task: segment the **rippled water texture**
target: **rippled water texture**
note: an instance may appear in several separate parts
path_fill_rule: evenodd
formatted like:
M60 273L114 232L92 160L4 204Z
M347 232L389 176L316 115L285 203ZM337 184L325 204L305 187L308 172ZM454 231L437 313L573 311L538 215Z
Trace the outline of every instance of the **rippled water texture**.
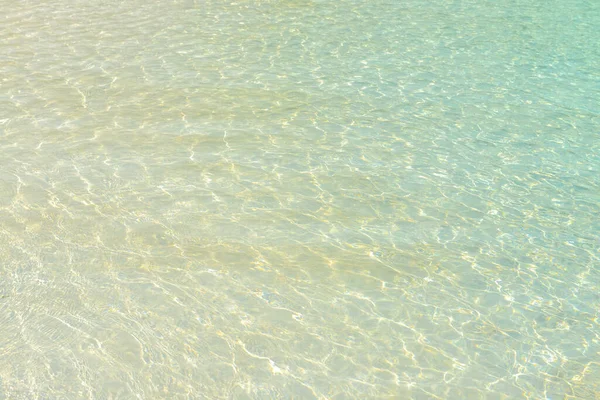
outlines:
M600 391L600 2L580 0L432 1L280 0L276 1L0 0L0 399L312 399L595 399Z

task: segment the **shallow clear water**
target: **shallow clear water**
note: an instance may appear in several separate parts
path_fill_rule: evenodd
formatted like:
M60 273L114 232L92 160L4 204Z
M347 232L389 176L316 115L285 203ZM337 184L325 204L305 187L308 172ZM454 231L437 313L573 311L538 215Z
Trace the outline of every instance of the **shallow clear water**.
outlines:
M204 1L0 1L0 399L218 399L339 399L382 398L417 399L593 399L600 394L600 5L597 1L358 1L354 0Z

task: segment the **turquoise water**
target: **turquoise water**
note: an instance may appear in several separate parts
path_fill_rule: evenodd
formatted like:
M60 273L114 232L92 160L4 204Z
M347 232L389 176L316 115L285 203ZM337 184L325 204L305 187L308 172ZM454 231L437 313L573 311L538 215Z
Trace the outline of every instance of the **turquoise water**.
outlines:
M0 399L554 399L595 399L600 395L600 5L594 1L357 1L353 0L207 1L0 1Z

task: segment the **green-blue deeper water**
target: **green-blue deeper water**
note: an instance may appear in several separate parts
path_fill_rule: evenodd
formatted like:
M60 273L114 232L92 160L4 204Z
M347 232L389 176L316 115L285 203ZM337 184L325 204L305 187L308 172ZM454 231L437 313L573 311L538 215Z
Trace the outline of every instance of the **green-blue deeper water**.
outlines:
M600 399L600 2L593 0L431 0L245 0L233 1L0 0L0 399Z

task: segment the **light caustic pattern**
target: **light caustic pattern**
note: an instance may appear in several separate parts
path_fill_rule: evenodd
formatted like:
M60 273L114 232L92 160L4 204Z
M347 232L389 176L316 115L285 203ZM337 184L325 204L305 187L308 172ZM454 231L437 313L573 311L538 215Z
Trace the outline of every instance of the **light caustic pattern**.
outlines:
M600 2L577 0L549 4L541 1L356 1L352 0L192 1L0 1L0 393L0 399L264 399L268 398L335 399L397 398L408 399L593 399L600 394L600 140Z

